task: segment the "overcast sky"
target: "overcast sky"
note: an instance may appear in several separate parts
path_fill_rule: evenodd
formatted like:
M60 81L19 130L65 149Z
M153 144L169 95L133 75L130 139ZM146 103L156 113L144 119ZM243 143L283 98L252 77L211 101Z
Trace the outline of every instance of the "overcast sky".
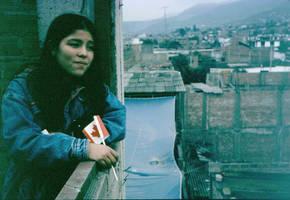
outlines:
M149 20L159 18L164 16L164 7L167 7L166 12L167 16L173 16L194 5L201 3L216 2L214 3L232 1L234 0L123 0L123 20L126 21L134 21Z

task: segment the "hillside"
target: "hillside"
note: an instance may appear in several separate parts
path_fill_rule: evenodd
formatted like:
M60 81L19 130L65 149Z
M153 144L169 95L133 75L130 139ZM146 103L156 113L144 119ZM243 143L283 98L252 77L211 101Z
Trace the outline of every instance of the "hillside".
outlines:
M249 24L247 23L255 24L259 24L265 22L266 20L269 22L273 21L278 22L285 22L290 20L290 1L288 0L288 2L286 3L281 4L281 5L276 7L272 9L267 11L261 12L255 15L253 15L243 20L239 20L235 22L237 23Z
M289 13L289 9L290 1L288 0L240 0L235 2L219 4L215 3L207 4L202 4L194 6L184 11L178 15L174 17L169 17L167 20L167 30L170 31L183 27L187 26L191 27L195 24L199 26L207 26L211 27L229 23L249 23L249 20L258 21L262 18L271 18L282 14L287 16L287 13ZM139 22L124 22L124 34L132 33L136 34L141 33L149 33L156 34L164 32L165 28L164 23L164 19L161 18L156 20Z

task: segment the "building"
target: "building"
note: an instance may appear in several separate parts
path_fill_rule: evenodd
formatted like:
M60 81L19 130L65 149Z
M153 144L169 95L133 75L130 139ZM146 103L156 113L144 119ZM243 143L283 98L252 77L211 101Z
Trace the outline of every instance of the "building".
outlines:
M190 194L211 198L216 199L235 198L239 199L254 198L270 198L288 199L290 195L288 190L289 184L289 165L290 161L289 146L290 142L289 131L289 115L288 111L289 91L289 72L271 72L249 73L223 69L219 74L219 78L214 74L209 74L207 85L219 87L222 92L217 93L203 87L198 87L194 84L188 85L184 100L184 127L182 135L183 152L188 152L186 165L190 168L196 169L198 165L204 171L197 171L196 174L192 173L191 178L200 182L192 181L190 187L198 189L191 190ZM210 189L207 194L205 192L210 181Z
M289 163L216 163L212 162L209 166L210 177L211 181L211 199L289 199L290 193L288 189L290 185L289 181L290 177L289 170Z
M185 90L181 76L179 72L171 70L157 70L153 71L141 71L127 72L125 76L125 104L127 108L127 120L126 159L127 176L126 189L126 198L157 199L182 198L182 175L179 168L182 164L182 160L175 160L182 154L179 141L180 131L183 119L182 106L183 94Z

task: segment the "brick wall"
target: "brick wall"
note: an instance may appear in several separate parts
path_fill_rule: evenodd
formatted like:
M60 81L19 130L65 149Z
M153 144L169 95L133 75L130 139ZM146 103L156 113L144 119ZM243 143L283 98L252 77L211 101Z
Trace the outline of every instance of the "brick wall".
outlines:
M222 87L235 86L243 87L247 87L274 86L288 86L290 85L289 76L290 78L290 73L288 72L270 72L252 73L232 72L224 71L226 72L218 73L214 73L208 74L207 81L208 79L208 84L213 85L219 86L220 84Z
M290 88L287 82L288 73L272 73L252 74L243 73L239 74L235 74L235 80L243 86L230 89L224 89L222 94L218 95L202 93L197 93L191 90L190 86L187 87L187 91L185 97L185 118L183 139L192 142L199 142L210 143L209 147L214 156L214 160L222 162L290 162L290 153L289 149L290 143L290 137L289 133L290 127L289 101L290 97ZM197 133L203 134L198 136Z
M26 62L34 61L39 54L39 46L38 35L37 18L36 5L35 1L31 0L22 1L12 0L1 1L0 10L0 44L1 42L0 50L0 54L1 88L7 84L7 80L9 80L17 68Z
M0 101L4 89L15 72L19 67L25 63L34 61L38 58L39 54L39 50L38 31L37 23L36 0L26 0L22 1L14 0L7 0L1 1L0 8L0 54ZM0 187L2 184L4 174L7 167L7 160L6 149L3 141L0 136ZM0 189L1 194L1 187Z

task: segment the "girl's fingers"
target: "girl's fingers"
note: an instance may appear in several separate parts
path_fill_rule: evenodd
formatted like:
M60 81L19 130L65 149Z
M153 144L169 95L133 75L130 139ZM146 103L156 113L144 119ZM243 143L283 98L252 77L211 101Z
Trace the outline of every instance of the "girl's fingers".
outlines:
M112 156L116 159L117 162L119 157L119 156L117 152L113 150L111 152Z
M108 153L107 158L110 162L110 164L115 166L115 165L117 161L117 159L113 156L115 155L109 154Z

